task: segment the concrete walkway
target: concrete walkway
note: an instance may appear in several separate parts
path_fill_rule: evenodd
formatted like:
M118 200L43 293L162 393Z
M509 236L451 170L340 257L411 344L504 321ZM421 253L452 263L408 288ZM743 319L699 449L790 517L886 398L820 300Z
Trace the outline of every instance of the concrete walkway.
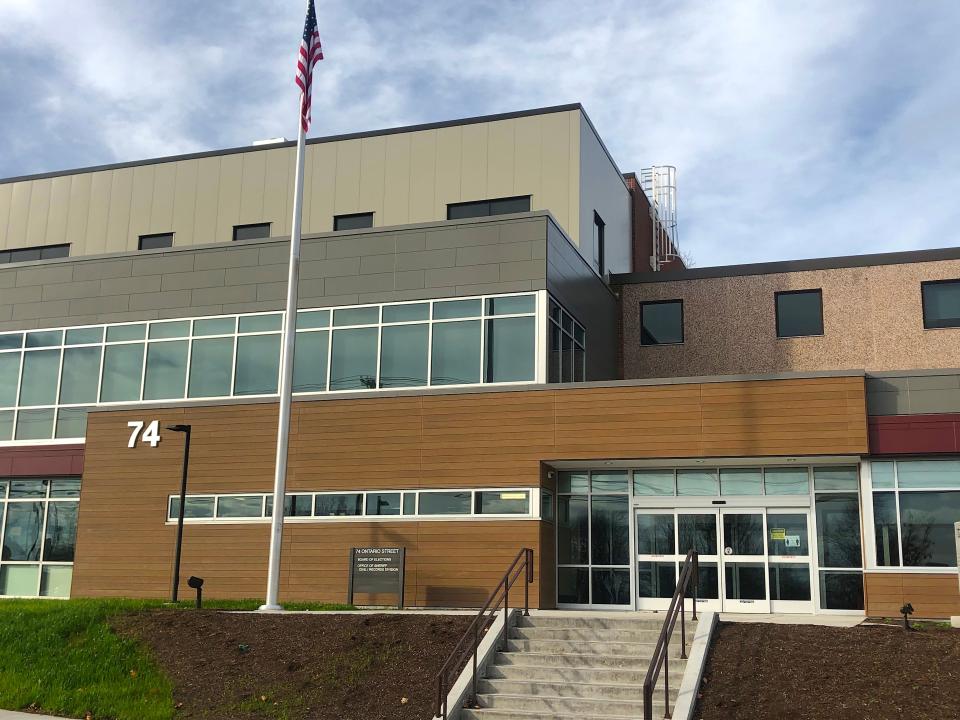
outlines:
M0 710L0 720L62 720L62 718L53 716L19 712L4 710Z

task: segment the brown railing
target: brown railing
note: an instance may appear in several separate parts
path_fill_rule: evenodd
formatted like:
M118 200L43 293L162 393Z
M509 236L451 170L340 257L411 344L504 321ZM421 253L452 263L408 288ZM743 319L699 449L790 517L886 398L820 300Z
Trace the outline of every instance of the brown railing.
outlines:
M643 720L653 720L653 691L661 670L664 670L664 695L665 709L664 718L671 718L669 690L669 671L668 662L670 641L679 615L681 626L681 658L686 660L685 600L692 589L692 620L697 621L696 601L699 577L698 554L692 548L688 553L681 569L676 588L670 603L664 623L643 684Z
M509 630L509 617L510 611L509 590L521 576L525 575L523 586L524 591L523 614L529 616L529 587L533 580L533 549L523 548L519 552L502 578L455 647L437 677L436 715L446 720L448 711L447 698L450 687L456 676L472 657L472 682L470 700L475 703L477 694L478 651L479 643L493 622L501 606L504 611L503 648L506 649Z

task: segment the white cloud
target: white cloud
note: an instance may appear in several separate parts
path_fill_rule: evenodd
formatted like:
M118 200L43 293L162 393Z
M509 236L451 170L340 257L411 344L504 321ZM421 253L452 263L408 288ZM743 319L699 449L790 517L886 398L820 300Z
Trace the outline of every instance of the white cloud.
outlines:
M655 1L588 4L567 1L426 3L403 0L354 3L338 0L318 6L326 50L315 98L315 133L339 133L582 100L623 171L661 162L679 166L681 241L701 265L957 244L951 233L960 218L954 199L960 189L960 145L955 138L960 99L955 89L960 53L950 33L960 19L960 6L947 0L926 2L923 9L858 0L775 3L747 0L720 3ZM239 0L226 7L180 1L161 4L93 0L72 4L3 0L0 11L0 89L2 96L22 99L0 111L8 138L7 149L0 147L0 175L228 146L296 132L292 61L303 16L300 4ZM29 78L8 68L35 68L37 47L47 47L51 22L70 27L72 41ZM44 136L37 139L35 116L44 116Z

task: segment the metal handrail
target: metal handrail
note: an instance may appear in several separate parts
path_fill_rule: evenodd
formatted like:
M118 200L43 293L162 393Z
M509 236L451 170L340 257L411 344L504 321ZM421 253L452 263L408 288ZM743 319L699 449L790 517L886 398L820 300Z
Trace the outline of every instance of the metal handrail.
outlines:
M653 691L661 670L664 669L664 693L665 711L664 718L671 718L669 691L669 670L668 666L669 644L679 614L681 625L681 658L686 659L685 605L684 601L688 596L688 586L692 585L692 620L697 621L697 592L699 581L698 553L692 548L688 553L680 572L676 588L671 600L664 623L643 683L643 720L653 720Z
M470 699L475 703L477 694L478 649L481 637L485 634L502 604L504 612L503 647L506 648L509 628L509 591L522 574L525 574L523 614L529 616L529 587L533 580L533 549L522 547L502 578L452 651L437 676L436 715L446 720L448 711L448 694L450 687L450 675L460 672L472 655L472 682ZM469 638L473 642L463 645Z

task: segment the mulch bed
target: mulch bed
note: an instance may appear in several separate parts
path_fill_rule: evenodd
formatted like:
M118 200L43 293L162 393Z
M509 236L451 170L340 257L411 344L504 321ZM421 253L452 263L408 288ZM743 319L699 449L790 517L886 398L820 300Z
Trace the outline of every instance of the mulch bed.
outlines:
M144 641L175 686L176 719L233 720L258 719L285 720L420 720L433 717L436 673L472 618L467 616L319 614L264 615L210 611L170 611L158 610L114 618L115 631Z
M767 624L719 623L711 647L695 717L704 720L804 720L812 718L838 720L937 719L960 718L960 631L928 627L908 634L901 627L863 626L852 628Z

